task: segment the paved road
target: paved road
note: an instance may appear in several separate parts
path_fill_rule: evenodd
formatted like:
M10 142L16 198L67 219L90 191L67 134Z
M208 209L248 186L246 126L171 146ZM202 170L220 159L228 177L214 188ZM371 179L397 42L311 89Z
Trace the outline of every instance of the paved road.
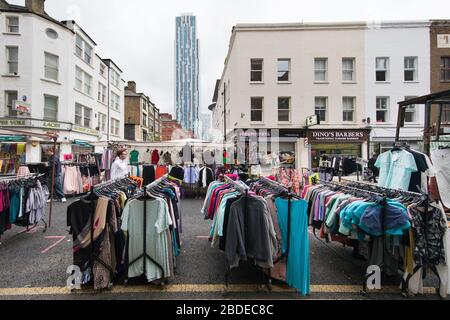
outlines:
M365 263L351 258L351 249L334 244L326 244L316 239L311 233L311 271L312 293L310 297L302 297L282 284L274 283L274 292L268 292L262 284L262 275L251 266L244 266L233 271L230 280L229 292L224 292L225 258L223 253L210 247L208 239L210 221L205 221L199 212L202 202L198 200L182 200L183 222L182 253L177 262L178 266L174 280L163 289L133 282L129 287L118 285L108 292L94 293L86 289L81 293L70 293L65 288L67 267L72 264L72 243L66 229L66 209L68 204L55 203L52 225L44 234L41 226L36 230L26 232L20 228L15 228L4 235L1 240L0 251L0 299L177 299L332 299L403 299L397 289L388 285L383 293L372 293L365 297L360 294L362 276L365 272ZM428 288L428 294L419 298L424 299L437 299L436 295ZM430 287L435 284L434 280L425 284Z

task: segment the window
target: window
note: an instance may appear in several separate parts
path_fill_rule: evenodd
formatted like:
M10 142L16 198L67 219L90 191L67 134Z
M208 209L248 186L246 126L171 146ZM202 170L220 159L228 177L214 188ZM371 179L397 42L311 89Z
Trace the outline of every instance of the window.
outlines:
M47 28L46 30L46 34L49 38L54 39L54 40L58 38L58 33L54 30L50 28Z
M418 58L416 57L405 57L404 64L404 81L417 81L417 64Z
M355 104L356 98L354 97L343 97L343 121L348 122L354 122L355 118L354 113L355 115Z
M342 80L348 82L355 81L355 58L343 58L342 61Z
M263 59L251 59L251 82L262 82L263 80Z
M256 98L251 98L251 121L254 122L262 122L263 120L263 98L262 98L254 97Z
M450 124L450 104L444 104L442 107L441 123L448 124Z
M92 93L91 86L92 88L92 77L88 74L78 67L76 67L76 71L75 88L80 91L90 96Z
M278 81L281 82L289 82L290 80L290 66L291 60L289 59L279 59L278 62Z
M315 113L318 117L321 122L326 122L327 120L327 112L328 98L326 97L316 97L315 100Z
M148 119L147 115L148 114L143 113L143 126L147 127L147 117Z
M119 111L120 107L120 97L116 94L113 92L111 92L111 108L117 111Z
M105 65L101 64L100 65L100 75L105 78L106 78L106 69Z
M106 102L106 95L107 87L103 85L103 84L99 82L98 85L98 101L105 104Z
M49 53L45 53L45 72L44 76L46 79L50 79L56 81L58 81L59 69L59 57L55 55Z
M93 51L92 47L88 45L85 43L84 42L85 47L84 56L84 61L88 63L89 64L91 64L92 56L92 51Z
M328 80L327 75L327 69L328 59L326 58L316 58L315 61L315 81L321 82L326 81Z
M411 123L416 122L416 105L410 105L406 107L405 114L405 123ZM405 101L408 100L415 98L417 97L413 96L407 96L406 98L405 96Z
M44 120L47 121L55 121L55 123L58 119L58 97L44 95Z
M15 16L8 16L10 17L6 17L7 28L7 32L12 33L19 33L19 17Z
M376 119L377 123L383 123L388 122L388 114L389 98L387 97L377 97L376 102Z
M91 123L92 111L91 109L80 104L76 103L75 110L75 124L81 126L85 126L83 127L89 128L91 127Z
M93 48L87 43L83 40L81 36L77 34L76 37L75 49L75 53L78 57L86 62L86 63L91 64L93 53Z
M91 113L92 113L91 109L85 107L84 110L84 127L90 128L91 122Z
M106 115L102 113L98 113L98 130L105 133L107 132L106 129Z
M5 103L7 107L7 116L11 117L15 117L17 116L17 112L15 109L15 103L17 100L18 96L18 92L16 91L6 91L5 94Z
M376 58L376 81L379 82L385 82L389 80L389 58Z
M19 48L17 47L6 47L6 53L8 70L8 74L13 75L17 75L18 73L18 52Z
M120 124L119 120L117 120L113 118L111 118L111 134L118 136L119 134L119 128Z
M84 73L84 88L83 92L87 94L87 95L91 95L92 77L86 73Z
M441 81L445 81L446 82L450 81L450 57L441 57Z
M291 98L289 97L279 97L278 100L278 121L281 122L289 122L290 120L290 106Z
M83 39L78 35L76 35L76 55L81 58L82 58L83 50Z
M82 124L83 112L83 106L79 105L81 104L76 104L75 109L75 124L79 126L83 125Z
M114 86L118 88L119 86L120 76L115 70L111 70L111 81Z

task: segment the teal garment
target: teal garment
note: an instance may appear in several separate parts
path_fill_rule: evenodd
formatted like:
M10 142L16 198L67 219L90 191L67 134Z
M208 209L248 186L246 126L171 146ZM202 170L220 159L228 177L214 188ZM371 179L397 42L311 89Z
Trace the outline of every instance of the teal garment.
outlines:
M225 215L225 211L227 202L228 199L233 198L235 198L241 193L237 192L233 192L224 196L222 201L219 207L219 214L217 218L218 222L218 235L221 237L223 237L223 228Z
M405 150L399 151L389 151L384 153L379 156L375 164L376 167L380 169L379 186L387 188L398 189L407 191L409 188L411 178L411 174L418 171L413 155Z
M180 247L179 249L177 238L177 234L175 229L172 230L172 234L173 240L172 239L173 247L173 253L175 257L177 257L179 256L181 252L180 251Z
M327 212L326 221L325 223L328 228L331 228L336 224L337 220L337 216L335 213L337 209L338 209L342 202L350 198L352 196L344 194L337 196L337 197L332 206L330 210Z
M290 247L286 269L286 280L287 284L297 289L302 295L310 295L310 251L309 244L307 202L303 200L291 200L291 220ZM277 198L275 204L277 209L278 221L282 236L282 247L283 253L286 253L287 247L288 217L288 200Z
M14 223L18 220L21 204L21 197L20 199L21 191L19 190L15 190L10 193L10 223Z

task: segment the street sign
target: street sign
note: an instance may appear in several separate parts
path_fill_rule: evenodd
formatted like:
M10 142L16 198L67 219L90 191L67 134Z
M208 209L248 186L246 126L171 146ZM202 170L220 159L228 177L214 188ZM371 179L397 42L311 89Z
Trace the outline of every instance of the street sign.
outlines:
M306 122L306 127L310 127L315 125L319 125L320 123L320 121L317 115L315 115L307 117Z
M21 101L16 101L15 104L15 110L18 112L27 114L31 114L31 104Z

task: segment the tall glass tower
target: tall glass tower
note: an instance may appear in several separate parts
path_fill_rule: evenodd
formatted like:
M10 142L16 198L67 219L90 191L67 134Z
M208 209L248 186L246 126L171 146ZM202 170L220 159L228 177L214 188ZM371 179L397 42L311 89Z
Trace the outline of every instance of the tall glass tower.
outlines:
M175 55L176 72L175 97L176 119L184 129L193 131L196 136L198 136L199 106L199 41L197 38L196 17L192 14L183 14L176 18L176 32Z

